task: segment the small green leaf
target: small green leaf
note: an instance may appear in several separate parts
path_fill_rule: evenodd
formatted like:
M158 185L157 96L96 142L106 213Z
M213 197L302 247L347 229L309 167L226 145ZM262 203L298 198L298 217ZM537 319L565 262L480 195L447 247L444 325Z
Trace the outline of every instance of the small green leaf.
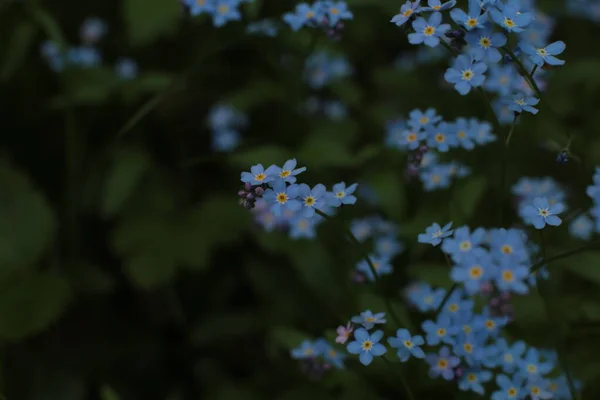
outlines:
M486 178L479 176L470 178L466 183L460 185L455 189L452 201L452 206L457 212L459 218L466 220L470 218L475 212L487 189L487 182Z
M111 217L118 213L126 201L130 198L143 176L150 166L150 160L146 153L136 150L131 150L119 149L113 156L113 160L107 177L104 183L104 187L102 203L102 212L105 217Z
M26 20L19 23L12 33L7 48L5 55L5 60L0 71L0 79L4 81L8 80L21 65L34 42L38 29L31 21Z
M146 44L151 42L161 35L169 33L175 29L181 16L181 6L179 1L175 0L124 0L122 3L124 8L123 12L127 27L129 28L129 41L133 46Z
M10 279L3 282L3 289L0 293L0 338L11 340L23 338L37 333L45 329L61 315L67 305L70 298L70 288L68 283L64 278L48 273L43 273L32 271L14 274Z
M0 164L0 186L2 190L0 197L0 248L0 270L29 265L37 262L53 241L56 228L56 221L52 211L44 198L31 184L27 178L19 172L6 165Z
M260 163L264 166L265 169L272 164L283 165L283 163L291 157L291 153L287 150L281 147L273 145L267 145L263 146L259 146L235 153L229 159L231 164L249 171L251 166Z

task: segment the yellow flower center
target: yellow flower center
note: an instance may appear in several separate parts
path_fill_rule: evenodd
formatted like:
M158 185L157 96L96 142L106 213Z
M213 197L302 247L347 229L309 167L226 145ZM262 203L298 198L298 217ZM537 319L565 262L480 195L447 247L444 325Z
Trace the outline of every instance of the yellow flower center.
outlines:
M504 21L504 25L509 28L513 28L515 26L515 22L511 19L509 18L505 18Z
M505 354L504 357L504 361L508 363L512 363L514 360L513 356L511 355L513 354Z
M298 227L302 230L306 230L308 227L308 221L305 219L303 219L298 221Z
M206 2L206 0L196 0L196 4L199 6L204 6Z
M538 48L536 51L538 55L542 56L543 57L548 55L547 50L544 48Z
M304 198L304 202L306 206L313 206L315 203L315 198L312 196L308 196Z
M449 311L453 312L457 312L459 308L459 306L457 304L453 303L454 304L450 304L448 308L449 310Z
M513 253L513 250L512 246L508 245L503 245L501 248L501 252L507 255L509 255Z
M506 282L511 282L514 280L514 276L513 272L509 270L506 270L502 272L502 279Z
M337 356L337 352L335 350L331 349L328 351L328 355L332 358L335 358Z
M462 328L464 332L468 334L472 332L472 329L470 325L464 325L463 328Z
M431 7L433 8L431 9L438 10L441 8L441 5L436 5Z
M222 5L218 7L218 12L221 14L226 14L229 10L229 6L227 5Z
M441 181L441 177L438 175L436 174L431 177L432 182L437 183Z
M428 296L424 298L424 303L427 304L431 304L433 300L434 299L430 296Z
M518 105L523 106L526 104L524 100L525 99L518 99L514 101L518 104Z
M435 32L435 28L431 26L427 26L424 30L424 35L426 36L430 36L434 34Z
M304 351L304 354L307 355L311 355L313 353L313 349L309 347L310 348L306 348Z
M492 320L486 320L485 323L486 328L490 329L490 330L495 328L496 327L496 323Z
M373 346L373 343L369 340L367 340L362 343L362 349L366 351L370 350Z
M461 130L461 131L458 132L457 135L460 139L463 139L467 137L466 132Z
M544 216L542 217L547 217L549 215L549 211L546 209L542 209L540 210L539 211L539 215Z
M446 359L439 359L437 365L439 369L446 369L448 367L448 363Z
M308 19L310 19L314 17L315 13L312 11L308 11L305 16Z
M330 13L334 15L338 15L339 14L339 10L337 8L333 7L331 8L330 9Z
M490 39L486 37L482 37L479 42L481 46L485 48L489 48L491 45L491 41Z
M475 382L477 379L476 375L471 373L467 375L467 380L470 382Z
M344 191L340 191L336 193L336 197L339 198L343 198L345 196L345 192Z
M287 202L288 198L287 194L285 193L279 193L278 195L277 193L276 201L280 203L280 204L284 204Z
M533 374L537 372L537 366L532 364L531 364L527 366L527 371L532 374Z
M417 139L417 135L415 133L411 133L407 136L407 140L410 142L412 142L416 140Z
M429 117L425 116L422 116L419 120L420 123L423 124L423 125L428 123L429 121Z
M481 266L477 265L476 266L472 266L469 271L469 276L474 279L477 279L481 277L483 271Z
M412 349L413 345L412 341L408 340L406 340L403 342L405 347L410 349L411 347Z
M462 71L462 79L465 80L471 80L475 74L469 69Z
M409 8L409 9L404 12L403 15L405 17L409 17L413 12L413 10Z
M463 349L464 347L465 352L470 353L473 351L473 346L471 344L467 343L463 345Z
M290 170L284 170L280 172L280 176L281 178L285 178L289 176L290 176L291 172Z
M464 241L460 243L460 250L465 251L467 251L471 249L472 245L470 241Z
M541 391L539 387L535 386L534 385L531 389L531 394L535 395L535 396L539 395Z
M443 143L445 140L445 135L441 133L437 133L435 137L435 140L439 143Z
M446 334L446 330L443 328L439 328L437 331L438 336L445 336Z
M466 22L466 25L472 28L473 27L475 27L478 23L477 19L473 18L469 18Z
M515 397L517 394L517 389L515 388L510 388L508 391L508 395L511 397Z
M262 173L259 173L254 176L254 178L255 180L260 182L261 181L262 181L267 177L266 174Z

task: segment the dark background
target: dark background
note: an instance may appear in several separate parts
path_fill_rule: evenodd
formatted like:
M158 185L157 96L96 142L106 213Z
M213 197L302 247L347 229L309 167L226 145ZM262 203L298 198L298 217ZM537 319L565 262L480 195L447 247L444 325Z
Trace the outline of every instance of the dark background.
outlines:
M283 31L275 38L246 35L245 23L265 17L277 19L295 3L256 1L243 7L244 20L215 29L207 18L189 18L175 0L5 1L0 10L0 357L2 394L9 400L144 399L403 399L395 375L377 362L367 369L352 361L345 372L333 372L320 382L309 382L288 354L303 339L329 335L341 321L381 301L370 289L352 285L347 277L361 256L334 223L321 224L316 240L291 240L282 232L265 233L253 223L251 214L236 204L240 172L257 163L281 165L292 156L308 168L300 181L330 185L343 180L369 185L380 200L376 206L360 199L336 217L341 224L367 215L379 215L398 224L407 250L394 260L395 273L386 279L384 288L415 327L423 317L403 307L399 292L413 277L449 288L448 272L440 253L416 244L416 235L434 221L489 227L497 226L498 199L501 195L499 142L469 152L453 151L447 157L468 164L474 173L442 191L425 193L420 183L405 179L406 154L384 148L385 122L417 108L435 107L447 121L459 116L489 119L486 106L476 94L462 97L442 83L448 59L413 65L409 71L393 66L397 57L416 50L390 21L400 3L385 0L347 1L356 18L347 23L341 41L333 42L317 30ZM565 66L551 73L545 97L557 113L542 109L537 116L525 115L517 127L509 150L507 175L510 185L523 176L552 176L567 189L569 211L586 210L592 202L584 195L595 165L600 164L600 25L565 13L565 1L539 1L541 8L557 19L552 39L566 41ZM584 398L599 396L600 253L589 252L552 264L552 309L548 316L536 292L515 300L516 318L509 334L547 349L564 342L574 374L585 383ZM98 45L103 54L102 67L52 72L39 54L41 41L64 38L66 47L78 44L81 22L92 15L107 21L108 34ZM230 103L250 118L239 148L230 154L213 152L206 117L212 105ZM315 49L345 56L355 73L320 90L310 89L303 81L304 60ZM472 397L458 392L455 385L427 378L425 366L415 363L408 374L419 399ZM299 111L309 96L344 102L350 111L342 122ZM130 56L139 63L140 75L135 81L121 82L112 71L116 58ZM550 255L582 244L568 235L566 224L548 233ZM572 135L571 151L582 160L559 166L554 158ZM518 222L514 209L509 209L511 224Z

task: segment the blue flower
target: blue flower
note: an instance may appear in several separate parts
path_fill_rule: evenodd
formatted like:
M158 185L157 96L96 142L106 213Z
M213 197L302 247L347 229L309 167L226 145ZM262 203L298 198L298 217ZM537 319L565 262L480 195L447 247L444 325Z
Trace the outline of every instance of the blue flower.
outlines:
M460 357L462 357L469 366L474 367L478 366L484 355L484 345L485 337L483 336L472 333L467 334L467 333L462 332L457 335L455 343L453 347L454 354Z
M230 21L236 21L241 19L241 14L238 9L239 4L237 0L217 0L213 13L213 25L216 27L220 27L224 25Z
M431 191L437 189L441 189L450 187L450 170L444 166L440 165L434 165L420 174L420 178L424 185L424 189L427 191Z
M286 209L293 212L301 210L302 204L297 198L299 193L299 186L294 184L287 186L283 180L279 179L273 183L272 188L267 189L264 193L263 197L271 206L270 208L276 216L281 216Z
M381 344L379 342L383 336L383 331L380 330L373 332L370 336L366 329L360 328L354 332L355 341L350 342L347 346L348 352L352 354L359 354L359 360L363 365L368 366L372 361L374 356L380 356L386 353L387 349Z
M492 129L491 125L487 122L480 122L473 118L469 119L470 129L473 133L473 139L476 143L480 145L484 145L495 141L497 137L492 134Z
M427 21L422 18L418 18L411 24L415 32L408 35L408 39L410 44L419 44L423 43L430 47L435 47L440 43L440 39L446 31L450 29L450 24L441 24L442 20L442 15L438 12L433 12Z
M398 329L396 333L396 337L392 337L388 338L388 342L392 348L397 349L397 355L401 362L405 362L412 356L419 358L423 358L426 356L420 346L424 344L424 340L422 336L418 335L412 336L407 329Z
M325 14L321 8L316 4L312 6L306 3L300 3L296 5L294 13L287 13L283 15L283 20L290 26L292 30L296 31L309 23L322 20Z
M459 389L463 391L472 391L484 396L485 390L482 384L490 381L493 375L490 371L474 369L465 371L460 379L459 384Z
M373 265L377 277L388 274L392 273L393 269L388 257L376 257L370 256L369 258ZM366 260L361 260L357 265L356 269L365 275L369 281L374 281L375 277L371 269L371 268Z
M510 291L520 294L525 294L528 292L528 288L525 282L529 274L529 268L525 265L509 259L502 259L499 263L495 279L496 286L501 292Z
M315 209L319 209L320 207L325 205L326 186L319 184L315 185L312 189L306 184L300 184L298 194L303 206L301 215L307 218L311 218L315 213Z
M525 112L529 112L534 115L538 113L539 110L532 106L539 104L539 99L532 96L528 97L521 93L519 93L512 96L512 99L505 99L505 103L508 104L508 108L513 111L519 113Z
M437 345L441 343L451 344L455 344L454 335L458 334L459 328L453 325L449 316L445 315L440 315L435 323L431 320L427 320L422 323L422 328L426 335L426 341L428 345L433 346Z
M478 255L470 254L463 257L460 263L453 267L450 274L452 280L458 283L462 283L467 294L472 295L477 293L480 291L482 283L490 279L490 270L493 266L491 258L487 253Z
M426 128L427 140L427 145L441 152L445 152L449 151L450 147L454 147L458 145L457 137L451 134L451 130L452 126L445 122L441 122L436 125L430 125Z
M328 193L327 198L327 204L333 207L338 207L343 204L348 205L355 204L356 200L356 197L352 195L356 189L357 185L356 183L346 187L346 185L343 181L334 185L332 193Z
M478 332L482 333L485 337L496 337L499 333L501 328L502 328L508 324L509 320L508 316L493 316L488 306L484 306L483 310L481 315L477 315L474 320L474 326Z
M450 13L451 18L458 24L462 26L469 31L478 28L482 28L487 20L487 14L483 12L482 8L478 0L469 0L468 7L468 14L462 10L457 8L452 10Z
M106 34L107 30L107 26L105 22L98 18L87 18L83 23L81 27L80 34L82 41L88 44L93 44L97 42Z
M418 234L418 243L426 243L435 246L439 245L443 239L452 235L454 231L451 230L452 222L451 222L442 227L438 223L434 223L426 228L425 234Z
M274 21L267 19L262 20L251 23L248 24L246 30L249 34L261 34L269 37L273 37L277 36L278 32L278 26Z
M546 197L537 197L533 200L533 204L525 207L523 212L527 222L532 224L537 229L543 229L546 225L555 226L559 226L563 221L556 215L564 211L565 208L563 204L559 202L550 205Z
M540 378L539 378L528 381L525 389L529 396L531 400L542 400L551 399L555 398L553 394L549 391L550 384L548 380Z
M521 43L519 46L525 54L529 55L532 62L540 67L546 64L554 66L562 65L566 64L564 60L557 59L555 56L560 54L564 51L566 47L565 43L561 41L557 41L543 48L536 48L529 44Z
M456 1L454 0L450 0L443 3L439 0L428 0L428 6L426 7L421 7L420 11L424 12L431 11L444 11L450 9L456 5Z
M212 14L215 10L215 6L214 1L206 0L186 0L185 2L188 7L192 16L196 16L204 13L208 13Z
M352 12L348 10L347 5L344 1L339 1L337 2L327 2L327 14L329 21L330 26L334 26L341 20L348 20L353 18Z
M133 60L129 58L122 58L117 61L115 67L115 71L118 77L124 80L132 80L136 78L138 73L138 67L137 63Z
M465 299L465 293L460 289L454 291L451 296L447 300L444 308L442 311L441 315L450 317L453 319L457 318L460 312L466 310L472 310L474 304L473 300L469 299Z
M390 21L398 26L405 24L414 14L418 12L418 10L421 0L412 2L408 0L400 9L400 13L394 16Z
M586 215L584 214L577 217L570 223L569 228L569 233L574 237L583 240L588 240L591 238L594 228L593 221Z
M418 109L413 109L409 114L409 118L408 125L414 130L420 130L432 125L439 123L443 118L437 114L436 110L432 108L429 108L424 112Z
M440 349L439 354L427 354L425 360L430 366L429 375L431 378L435 378L441 375L444 380L452 380L454 377L454 368L458 366L460 362L459 358L451 355L450 349L445 346Z
M358 316L352 317L351 322L361 325L368 330L373 328L375 324L386 324L385 313L382 312L374 314L369 310L367 310L363 312Z
M306 167L296 168L297 163L296 159L290 159L285 162L282 168L277 167L277 173L279 177L286 182L291 183L296 183L296 178L295 176L305 171L306 171Z
M467 150L471 150L475 147L474 138L477 132L474 130L472 125L464 118L458 118L453 125L453 130L455 134L458 144L458 146L462 147Z
M272 164L266 171L261 163L256 165L252 166L250 172L241 172L241 181L245 183L249 183L253 185L260 185L264 183L272 182L277 179L278 167Z
M496 345L497 351L496 355L489 357L487 361L483 363L489 367L494 368L500 366L506 374L513 374L516 370L526 349L526 344L522 341L518 341L512 344L512 346L508 344L506 340L502 338L496 339Z
M319 355L318 351L310 340L304 340L300 346L291 350L291 354L292 358L296 359L300 359L313 358Z
M503 58L498 48L504 46L507 41L506 37L501 33L495 33L490 30L492 29L477 29L479 30L474 30L467 33L466 38L467 42L471 45L471 51L474 57L483 61L488 61L492 63L497 63Z
M236 130L230 129L225 129L223 130L212 131L212 136L213 140L212 142L212 146L215 151L224 152L228 152L234 150L239 145L240 139L240 134Z
M414 292L411 296L410 299L417 308L422 312L434 311L439 307L444 297L445 293L444 289L432 289L429 285L425 284L418 292Z
M467 55L459 55L454 61L452 67L447 70L444 76L447 82L455 84L455 88L461 95L465 95L469 93L472 87L479 87L485 82L485 73L487 69L487 65L481 62L477 62L471 57Z
M453 238L446 239L442 245L442 250L446 253L451 255L452 259L456 262L461 262L464 256L468 254L473 254L477 256L485 256L486 251L481 246L485 238L486 233L483 228L479 228L471 232L469 227L465 226L455 229Z
M375 240L375 250L377 254L384 258L389 259L404 251L404 246L402 242L398 241L394 235L390 235L386 236L380 237Z
M551 362L543 362L537 349L533 348L529 348L524 358L518 362L518 368L519 368L515 376L521 377L522 379L533 380L538 378L551 372L555 365Z
M515 376L512 380L507 376L502 374L496 375L496 382L501 389L492 394L492 400L519 400L523 399L524 395L523 384L523 380Z
M325 361L333 365L337 368L342 369L344 368L344 359L348 356L345 354L337 350L329 344L326 340L322 338L315 341L314 346L318 351Z
M514 65L510 64L505 65L496 65L490 66L489 75L484 84L485 89L498 94L502 96L506 96L512 93L516 88L516 84L520 76Z
M290 226L289 234L290 238L295 239L302 238L313 239L316 235L316 231L315 229L318 222L315 218L309 218L302 216L298 216L289 220L289 228Z
M515 33L523 32L525 27L531 23L534 17L532 13L526 12L521 13L516 7L510 6L506 6L501 10L491 8L489 12L493 21L500 26L509 32L517 32Z

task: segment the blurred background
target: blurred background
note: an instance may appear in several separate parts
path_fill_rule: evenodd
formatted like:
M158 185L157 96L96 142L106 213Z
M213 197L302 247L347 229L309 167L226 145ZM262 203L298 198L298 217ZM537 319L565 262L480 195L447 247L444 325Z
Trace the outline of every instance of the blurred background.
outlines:
M394 272L384 280L383 288L408 326L418 326L423 317L402 301L401 290L416 279L449 289L451 282L441 253L416 243L417 234L434 222L498 227L498 199L502 197L500 140L469 151L453 150L442 158L465 166L470 171L439 190L426 190L422 181L407 174L408 154L389 145L389 123L416 109L434 108L446 121L462 117L492 122L486 105L475 93L462 97L442 79L449 61L446 53L408 44L404 33L389 21L402 4L387 0L347 0L354 17L336 32L305 28L294 33L280 17L294 9L296 2L255 0L241 6L241 19L216 28L208 15L193 16L178 0L33 1L3 0L0 5L0 389L7 400L250 399L403 399L396 376L379 363L365 369L355 361L319 380L310 379L289 353L306 338L335 337L335 327L364 309L383 307L373 289L351 279L361 251L345 240L342 228L368 216L396 224L403 251L393 259ZM507 159L507 182L511 187L523 177L552 177L565 193L569 221L587 211L592 203L585 193L600 156L600 2L537 1L539 8L553 20L549 41L564 40L566 66L544 74L545 98L554 110L523 116L515 129ZM515 317L510 333L536 346L551 348L560 340L575 375L584 382L584 399L600 397L600 252L591 251L552 264L552 321L536 293L513 299ZM278 223L238 205L239 176L256 163L281 165L291 157L308 168L299 181L311 184L359 183L357 204L307 232ZM426 366L416 364L408 373L419 400L477 398L457 391L455 384L427 378ZM567 223L547 236L549 254L574 248L586 242L570 234ZM505 227L520 224L515 207L506 208ZM555 161L563 148L569 147L569 163ZM62 50L70 54L68 63L56 57ZM273 24L254 24L268 18Z

